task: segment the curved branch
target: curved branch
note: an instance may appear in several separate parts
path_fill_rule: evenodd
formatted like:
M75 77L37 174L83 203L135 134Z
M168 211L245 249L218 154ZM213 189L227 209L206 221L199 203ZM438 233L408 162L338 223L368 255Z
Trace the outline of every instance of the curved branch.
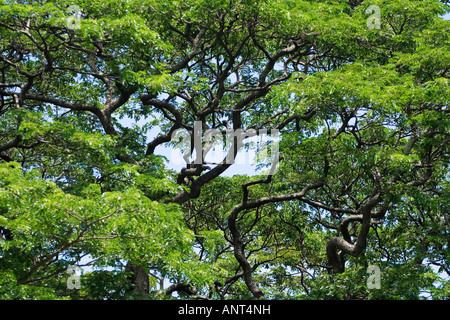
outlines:
M198 295L197 292L198 292L197 288L189 284L180 283L176 283L168 287L165 294L169 296L175 291L183 293L189 296L194 299L205 300L211 300L207 297L202 295Z
M18 146L22 139L19 135L16 135L13 139L5 143L1 144L0 145L0 153L14 147Z
M256 284L253 279L252 274L254 270L251 266L246 257L244 251L244 245L242 236L236 224L239 213L245 210L253 209L269 203L273 203L298 199L302 199L308 191L322 187L324 183L323 179L316 183L305 187L299 192L291 194L286 194L264 197L256 200L250 201L247 200L248 193L247 189L250 185L270 182L270 175L268 178L249 182L243 185L244 195L243 201L231 210L228 220L228 226L231 232L234 249L234 254L242 269L244 280L248 288L257 299L265 298L263 293Z
M358 209L358 215L348 217L342 221L340 228L341 233L343 234L343 238L338 237L334 237L329 240L326 250L329 264L330 264L332 273L342 273L344 270L344 255L348 254L352 256L357 256L366 248L366 240L371 224L371 216L380 216L385 213L385 206L378 212L372 215L372 209L380 203L381 199L381 195L379 192L374 195L372 195L368 201ZM358 221L361 225L360 230L355 243L352 243L347 228L348 224L353 221Z

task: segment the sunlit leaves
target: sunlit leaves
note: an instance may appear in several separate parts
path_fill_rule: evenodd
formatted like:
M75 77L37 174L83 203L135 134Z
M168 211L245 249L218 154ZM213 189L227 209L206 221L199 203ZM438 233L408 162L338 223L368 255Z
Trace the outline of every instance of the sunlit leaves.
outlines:
M18 166L8 164L1 166L0 203L2 214L2 226L14 231L14 239L10 241L1 240L3 256L2 263L4 267L8 264L13 265L18 272L17 279L23 277L26 281L39 278L39 274L27 274L33 267L32 261L23 259L13 254L16 250L45 259L49 257L59 258L57 265L63 263L69 264L75 262L76 256L88 251L93 259L97 259L101 267L103 262L124 259L138 262L143 259L167 269L171 276L182 275L190 269L189 261L179 265L180 255L188 255L191 249L192 234L186 229L181 219L181 213L177 206L163 204L150 200L134 187L120 192L119 191L102 193L98 185L90 185L79 193L82 197L64 193L53 184L36 178L31 180L25 177Z

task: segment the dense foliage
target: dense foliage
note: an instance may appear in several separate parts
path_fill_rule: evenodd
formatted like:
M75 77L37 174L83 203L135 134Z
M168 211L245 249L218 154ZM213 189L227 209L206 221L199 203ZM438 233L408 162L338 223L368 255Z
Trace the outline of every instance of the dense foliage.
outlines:
M450 299L450 189L449 180L450 22L441 17L450 10L447 1L373 0L369 1L235 0L78 0L0 1L0 299L238 299ZM277 148L254 148L255 143L241 143L237 134L230 147L201 136L200 146L185 150L189 164L177 172L171 164L177 159L161 156L161 147L173 145L172 135L182 129L196 137L199 122L203 133L210 129L224 135L229 132L280 133ZM228 175L240 148L256 151L260 170L243 175ZM368 267L379 266L381 289L367 287ZM67 285L73 264L83 268L79 276L81 287ZM212 149L223 149L225 155L216 161L206 161L206 154Z

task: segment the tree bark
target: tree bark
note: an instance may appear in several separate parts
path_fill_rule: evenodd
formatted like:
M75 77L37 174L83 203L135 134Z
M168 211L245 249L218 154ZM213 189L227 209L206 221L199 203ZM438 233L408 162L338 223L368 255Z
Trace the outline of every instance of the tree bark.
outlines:
M149 295L149 277L147 272L145 268L144 267L135 265L129 262L128 261L126 268L126 270L132 272L132 274L129 278L133 286L134 290L145 295Z

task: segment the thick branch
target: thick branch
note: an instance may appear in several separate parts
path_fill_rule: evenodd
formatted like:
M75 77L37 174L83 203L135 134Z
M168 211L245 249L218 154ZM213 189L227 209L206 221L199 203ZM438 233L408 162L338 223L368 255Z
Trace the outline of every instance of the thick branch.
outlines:
M198 292L197 288L189 284L179 283L175 283L167 288L166 293L167 296L169 296L175 291L183 293L189 296L194 299L205 300L209 300L209 298L201 295L196 294Z
M18 135L11 140L5 143L1 144L0 145L0 153L9 149L15 147L21 142L22 138Z
M242 211L256 208L269 203L273 203L298 199L300 199L304 197L308 191L322 187L324 183L323 181L304 187L300 192L291 194L285 194L266 197L251 201L247 201L248 192L247 189L250 185L260 183L266 183L270 181L270 175L267 179L259 180L245 184L243 187L244 191L244 199L240 204L234 207L230 213L228 220L228 226L231 233L234 247L234 254L242 269L244 274L244 280L248 288L256 298L263 298L264 294L255 283L252 276L253 269L246 258L244 251L244 245L242 236L236 224L239 213Z
M328 261L332 269L331 268L332 273L342 273L344 270L344 259L343 261L344 254L348 254L352 256L357 256L366 248L366 240L371 224L372 209L381 201L381 193L376 193L370 197L370 199L362 206L358 210L358 214L352 217L348 217L341 223L341 227L340 229L344 238L334 237L329 240L326 251L327 251ZM360 222L360 230L355 243L352 243L347 228L348 224L353 221L357 221ZM374 214L378 216L379 214Z

